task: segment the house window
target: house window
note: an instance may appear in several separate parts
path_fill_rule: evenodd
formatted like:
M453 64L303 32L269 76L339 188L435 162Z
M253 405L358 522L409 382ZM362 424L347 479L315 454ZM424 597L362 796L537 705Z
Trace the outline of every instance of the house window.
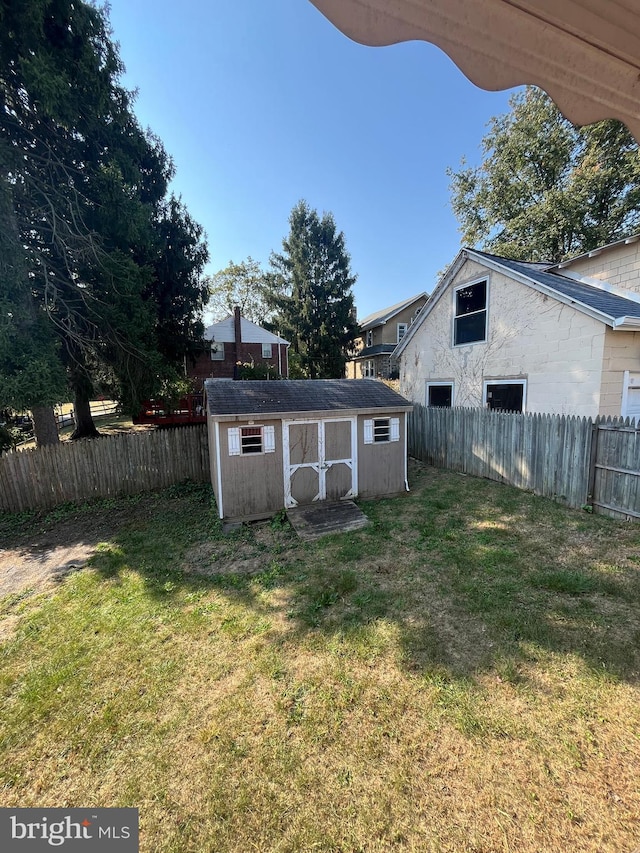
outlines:
M230 456L235 456L275 452L275 425L253 426L233 427L228 429L228 444Z
M224 353L224 342L211 342L211 360L223 361L225 356Z
M514 412L523 412L525 409L526 380L504 380L501 382L484 382L484 401L487 408L491 410Z
M272 343L262 343L262 358L268 359L272 359Z
M406 333L408 327L408 323L397 323L397 342L399 343L404 337Z
M454 341L455 346L484 341L486 340L487 306L487 280L456 288L455 295Z
M366 360L361 363L361 374L363 378L375 378L375 362L372 360Z
M453 395L453 383L447 382L435 382L431 383L427 382L426 404L430 407L444 407L448 408L452 407Z
M364 443L367 444L393 442L399 441L400 435L399 418L377 418L375 419L366 419L364 422Z
M373 345L373 332L374 331L370 330L366 332L366 336L365 343L366 347L369 347Z

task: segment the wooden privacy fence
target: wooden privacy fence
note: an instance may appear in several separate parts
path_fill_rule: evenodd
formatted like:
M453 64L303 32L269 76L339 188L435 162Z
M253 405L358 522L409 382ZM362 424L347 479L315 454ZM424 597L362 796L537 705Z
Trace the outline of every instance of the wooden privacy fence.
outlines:
M184 480L205 481L209 480L209 463L206 425L195 425L181 428L130 433L77 442L64 442L54 446L13 452L0 456L0 511L17 511L36 508L51 508L64 502L134 493L168 486Z
M595 510L619 518L640 518L640 432L631 422L618 419L592 419L561 415L504 413L478 409L424 407L417 403L409 417L408 442L410 455L436 466L507 483L560 501L572 507L591 505Z

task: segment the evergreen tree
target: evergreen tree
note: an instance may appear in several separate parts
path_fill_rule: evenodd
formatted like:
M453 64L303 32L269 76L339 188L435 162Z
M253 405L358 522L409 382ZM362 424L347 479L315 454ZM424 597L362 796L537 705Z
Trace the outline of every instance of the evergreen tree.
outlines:
M637 144L625 126L614 120L604 121L579 129L564 119L551 99L539 89L528 87L511 98L509 113L493 118L482 142L483 160L478 168L463 167L458 171L449 170L453 210L459 220L463 243L515 259L556 262L634 233L640 226L640 160Z
M356 279L350 272L350 259L345 247L344 233L337 232L332 213L323 213L322 218L302 199L293 209L289 217L290 229L288 237L283 240L283 252L270 255L271 271L268 277L267 299L275 315L268 325L291 342L295 361L298 356L303 375L309 378L339 378L343 376L345 363L357 332L352 287Z
M111 40L105 11L78 0L26 0L21 4L0 0L0 215L11 223L4 236L14 262L9 286L4 279L0 293L0 394L3 404L28 405L35 412L41 403L61 399L61 370L75 395L78 436L95 434L88 406L95 374L111 376L120 385L120 396L133 407L171 368L162 356L174 356L190 336L202 334L196 318L207 297L199 278L206 256L201 231L177 200L165 198L173 167L159 140L142 131L132 113L130 94L119 83L122 67L116 47ZM45 358L51 363L47 381L33 384L30 380ZM17 357L11 341L33 336L35 350L27 348Z

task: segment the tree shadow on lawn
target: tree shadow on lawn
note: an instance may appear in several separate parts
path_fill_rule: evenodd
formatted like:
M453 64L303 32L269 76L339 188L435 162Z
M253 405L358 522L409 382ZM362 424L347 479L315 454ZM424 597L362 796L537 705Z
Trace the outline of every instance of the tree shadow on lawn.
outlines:
M282 521L246 527L230 538L203 529L198 543L176 555L174 565L189 571L162 569L160 554L167 556L167 541L160 537L154 544L159 560L138 562L134 553L150 532L140 528L138 545L130 532L115 563L133 565L144 575L151 596L175 596L177 589L212 590L261 615L286 617L289 640L319 635L362 657L377 652L381 626L387 626L397 639L399 663L409 671L464 679L494 669L505 679L518 681L521 666L544 655L577 656L596 674L635 682L640 672L640 528L580 513L500 484L420 467L413 470L414 487L411 495L361 504L372 523L366 529L302 544ZM93 561L107 576L119 570L103 555Z
M420 466L412 466L412 493L399 498L361 503L372 523L362 530L302 544L281 517L264 524L246 526L232 536L222 536L207 487L189 486L146 496L89 562L90 567L111 583L120 583L125 573L135 572L142 580L151 604L180 611L187 601L218 595L264 620L277 619L282 627L274 641L302 642L314 636L341 647L344 653L376 658L384 633L396 647L398 661L406 670L447 679L468 678L487 671L497 671L504 680L518 681L523 665L547 654L578 656L594 673L636 682L640 671L640 528L580 513L505 486ZM113 510L126 514L127 503Z

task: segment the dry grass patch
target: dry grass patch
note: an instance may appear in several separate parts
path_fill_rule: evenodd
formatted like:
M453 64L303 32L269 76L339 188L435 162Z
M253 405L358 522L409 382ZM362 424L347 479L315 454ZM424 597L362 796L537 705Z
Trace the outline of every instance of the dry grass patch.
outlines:
M89 567L66 578L48 598L5 600L2 613L18 621L17 634L1 648L0 805L124 805L140 807L143 851L408 851L443 853L631 852L640 842L640 693L640 586L638 576L639 528L575 512L495 484L414 465L410 496L362 504L372 523L365 530L301 544L280 518L223 538L203 488L175 489L147 498L100 548ZM95 521L89 510L76 516L77 536ZM7 528L17 540L26 534L16 519Z

